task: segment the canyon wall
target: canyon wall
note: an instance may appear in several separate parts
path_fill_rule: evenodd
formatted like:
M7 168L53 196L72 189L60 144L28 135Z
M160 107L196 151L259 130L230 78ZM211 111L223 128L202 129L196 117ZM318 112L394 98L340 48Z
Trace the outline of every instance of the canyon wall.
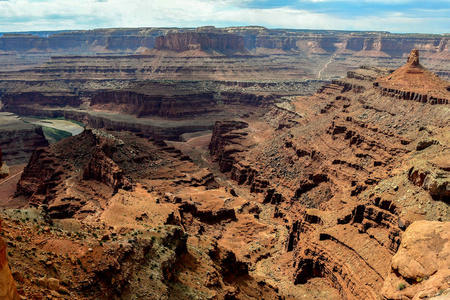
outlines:
M445 36L435 35L410 35L406 34L404 35L398 34L380 35L374 34L371 36L350 36L345 41L345 49L355 51L377 51L385 53L392 57L402 57L412 49L416 49L420 50L423 57L429 57L435 55L439 55L445 59L449 59L449 38Z
M152 116L157 116L175 118L204 114L216 110L216 103L214 99L214 93L205 93L178 95L147 95L130 91L111 91L109 92L102 92L94 94L91 99L90 106L94 109L98 108L121 112L127 114L135 115L139 117Z
M155 38L172 30L161 28L137 28L135 29L102 29L79 31L72 31L49 33L45 37L32 34L4 34L0 38L0 50L7 52L13 51L22 52L33 51L35 52L42 51L74 53L103 52L132 52L139 51L140 48L149 49L153 48L155 44Z
M202 57L232 57L237 54L242 59L250 60L248 64L236 58L230 59L235 64L245 64L240 66L253 69L250 73L258 79L268 67L274 78L282 78L290 74L291 79L300 77L317 78L317 72L331 59L326 71L327 77L342 76L348 71L359 67L362 61L379 65L397 67L401 66L399 59L406 57L409 51L414 48L420 50L423 58L429 61L429 69L448 79L450 72L447 65L440 62L450 60L449 39L448 35L426 34L392 34L388 32L360 32L316 30L271 30L261 26L219 28L209 27L195 29L179 28L100 29L85 31L59 32L45 36L26 34L5 34L0 37L0 50L8 56L4 60L0 59L0 70L23 69L41 64L52 57L52 63L60 64L69 59L67 55L80 56L63 66L67 73L64 77L72 78L83 73L85 55L94 55L98 56L89 62L90 68L84 72L107 73L115 72L114 78L133 78L138 75L148 78L155 78L169 72L165 78L187 76L192 76L193 72L199 75L221 79L238 75L230 69L230 61L225 64L218 62L225 70L215 68L202 74L206 67L211 68L211 62L195 63ZM160 58L175 56L157 65L148 61L155 56ZM50 75L50 68L39 68L40 76ZM291 69L280 77L280 69L274 68L274 63L279 67ZM27 56L27 61L13 59L16 53ZM104 66L93 67L105 59L110 61ZM78 64L78 68L69 67L75 63ZM262 63L266 68L258 68ZM295 68L292 64L302 64Z
M308 286L318 279L324 279L339 292L341 299L379 299L381 290L388 299L395 299L400 294L410 300L416 295L435 296L448 287L442 279L448 271L448 260L441 262L442 272L428 279L434 271L417 268L410 272L415 264L405 257L413 256L415 260L421 261L425 258L417 253L424 250L414 249L408 254L404 248L409 248L409 240L421 240L404 231L418 219L446 221L423 226L427 228L448 223L448 162L448 151L444 150L449 141L447 132L449 116L444 103L410 101L403 97L391 97L373 85L379 77L407 92L420 88L416 82L425 84L429 95L439 94L445 99L450 95L446 86L432 73L413 71L409 65L395 72L412 74L405 84L402 77L385 69L365 68L349 73L347 77L324 86L315 95L298 99L295 106L300 109L285 110L277 107L271 110L257 122L216 122L209 147L212 158L218 163L218 167L240 186L245 186L263 203L273 207L273 218L284 222L289 232L284 249L294 257L292 278L295 284ZM444 255L446 238L428 234L442 245L432 249ZM267 129L265 123L271 124L272 129ZM425 128L436 128L432 133ZM302 115L305 110L309 116Z
M66 94L58 92L54 93L28 92L23 92L19 93L10 93L2 95L1 99L4 105L7 107L10 105L35 104L52 107L57 106L61 107L66 106L78 106L82 104L82 101L76 95Z
M0 133L0 145L2 149L2 156L4 161L9 166L27 163L32 152L39 147L47 146L48 142L45 137L41 127L24 122L14 115L9 113L0 113L1 120Z
M235 53L246 54L247 52L244 46L244 39L240 35L209 32L206 33L202 32L185 32L181 33L169 33L164 36L160 36L156 38L155 47L156 50L165 50L179 52L193 50L214 51L220 53L231 55Z

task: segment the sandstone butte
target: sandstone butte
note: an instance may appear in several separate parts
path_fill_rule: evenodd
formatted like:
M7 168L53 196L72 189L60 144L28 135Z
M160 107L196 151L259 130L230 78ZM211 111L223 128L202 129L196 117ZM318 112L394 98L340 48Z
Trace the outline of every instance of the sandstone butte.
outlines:
M408 100L416 100L424 102L429 101L433 103L449 103L450 95L450 90L447 81L443 80L419 64L419 51L415 49L411 51L411 52L406 65L398 69L388 76L379 79L377 82L382 89L384 93L391 94L395 94L397 98Z
M25 299L235 299L443 299L450 297L450 238L449 234L450 208L450 138L449 83L439 79L419 64L418 52L413 49L405 67L393 72L383 68L365 67L347 73L347 77L322 86L314 95L293 97L289 103L275 102L262 108L257 100L249 106L235 106L246 113L234 114L235 119L216 121L211 133L193 133L184 136L185 142L163 141L142 132L131 132L110 128L88 128L82 133L45 147L38 148L32 155L19 181L9 209L2 211L4 237L10 248L8 258L19 293ZM13 282L6 264L6 250L2 247L0 264L6 272L5 286L14 298Z

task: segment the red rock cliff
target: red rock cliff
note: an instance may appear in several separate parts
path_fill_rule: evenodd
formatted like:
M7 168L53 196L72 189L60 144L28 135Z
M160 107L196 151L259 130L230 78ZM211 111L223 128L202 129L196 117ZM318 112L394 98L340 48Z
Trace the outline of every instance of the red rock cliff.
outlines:
M97 93L92 97L91 106L93 108L107 109L113 111L118 111L138 116L139 117L151 116L174 117L185 117L191 115L197 115L209 112L217 109L213 93L208 92L200 93L194 93L182 95L148 95L131 91L106 91Z
M115 192L120 188L126 189L131 187L130 183L124 175L122 168L111 158L117 151L121 151L122 141L112 136L102 132L94 130L86 130L80 135L69 137L65 143L57 143L48 147L39 148L31 157L29 163L25 169L17 188L17 194L25 195L30 197L30 203L37 205L55 203L54 206L60 207L64 207L63 212L55 211L55 217L70 216L74 214L80 207L80 197L76 197L62 188L66 185L66 181L73 176L76 180L87 179L93 179L104 184L110 188L111 192ZM76 164L70 167L62 158L69 156L75 158ZM58 202L62 200L62 204Z
M6 244L0 236L0 299L11 300L15 300L20 299L16 289L15 283L8 265L6 253ZM1 226L2 221L0 218L0 233L3 226Z
M155 48L158 50L166 50L178 52L193 50L213 51L225 54L244 53L248 53L244 46L244 37L233 34L206 32L183 32L181 33L170 33L165 36L160 36L156 38Z

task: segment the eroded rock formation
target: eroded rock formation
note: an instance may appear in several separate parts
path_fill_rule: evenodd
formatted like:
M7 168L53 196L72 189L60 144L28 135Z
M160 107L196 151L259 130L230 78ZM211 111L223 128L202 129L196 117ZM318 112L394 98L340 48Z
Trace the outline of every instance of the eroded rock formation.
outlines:
M164 36L160 36L156 38L155 49L158 50L166 50L178 52L181 52L193 50L203 51L212 55L223 54L229 55L238 54L248 54L248 52L244 46L244 40L242 36L215 31L203 32L199 30L195 32L169 33Z
M325 86L314 96L296 101L294 111L273 110L263 118L274 127L266 129L258 122L246 124L245 134L241 133L242 129L217 123L210 146L211 154L218 160L220 168L240 185L248 185L251 192L258 194L261 202L274 205L273 217L282 219L290 233L285 246L287 253L293 252L294 262L292 279L298 284L306 284L317 278L325 278L340 294L342 299L378 299L390 267L387 263L399 249L404 230L417 219L428 218L448 221L448 214L447 197L448 174L447 169L449 136L447 132L449 116L447 111L429 103L425 104L380 96L373 84L379 76L389 76L386 69L365 68L349 73L348 77ZM436 77L427 71L421 71L410 79L414 81L423 76L434 82ZM422 286L407 295L410 300L422 291ZM260 140L258 147L247 147L246 142ZM434 128L434 141L429 135L428 126ZM426 295L439 294L435 289ZM304 118L301 112L307 112L309 116ZM419 191L414 185L421 186Z
M408 57L407 63L413 67L418 66L419 64L419 50L415 49L413 49Z
M437 82L436 77L419 65L409 64L397 73L383 68L367 67L349 72L346 78L332 81L310 96L279 95L268 89L281 86L270 82L263 85L250 84L244 81L196 83L179 81L176 89L169 82L123 83L123 91L133 91L130 97L112 96L113 90L106 89L95 104L90 101L96 96L83 94L83 106L94 109L84 115L87 119L108 106L108 96L114 100L110 106L134 114L148 102L150 111L156 111L157 101L141 95L157 94L186 95L197 89L204 92L216 84L222 86L214 97L216 107L227 106L235 120L215 120L213 131L185 135L185 142L165 142L147 138L148 132L141 129L138 134L108 130L91 130L36 151L21 178L15 199L37 208L7 212L11 223L22 224L28 242L16 240L17 251L10 256L13 262L25 260L19 257L34 247L39 250L37 256L26 256L27 263L36 265L35 273L61 277L61 285L70 292L61 297L107 298L116 295L123 298L173 299L198 298L234 299L378 299L392 296L400 281L406 281L399 294L408 300L420 295L439 296L447 278L435 266L448 264L445 249L446 227L450 217L448 204L449 114L446 103L407 101L379 92L384 80L394 83L397 90L410 88L413 81ZM407 273L427 259L407 244L431 238L435 241L429 255L444 255L429 267ZM323 52L334 51L338 39L315 39ZM45 296L45 291L37 287L38 278L27 284L26 294ZM367 51L376 51L369 40L363 40ZM265 28L251 28L255 34L264 34ZM29 238L35 234L47 235L38 241ZM186 107L173 105L173 111L183 112ZM215 28L202 28L199 33L211 33ZM243 111L240 102L245 102L250 111ZM18 233L10 226L9 237ZM428 229L424 236L413 232ZM160 124L169 121L158 116ZM74 257L63 256L72 250ZM58 272L59 266L70 272ZM438 221L425 224L419 220ZM200 103L194 110L203 111ZM412 248L413 254L404 253Z
M402 242L398 251L392 259L390 272L383 286L382 295L387 299L398 299L399 295L412 299L417 299L430 298L443 291L450 288L448 280L450 273L450 266L448 257L450 238L449 234L450 222L441 222L419 221L409 226L402 237Z
M419 50L413 49L408 57L406 65L396 70L391 74L376 81L375 85L380 87L383 96L390 96L398 99L418 101L419 102L435 104L450 104L450 87L448 82L440 78L419 64Z

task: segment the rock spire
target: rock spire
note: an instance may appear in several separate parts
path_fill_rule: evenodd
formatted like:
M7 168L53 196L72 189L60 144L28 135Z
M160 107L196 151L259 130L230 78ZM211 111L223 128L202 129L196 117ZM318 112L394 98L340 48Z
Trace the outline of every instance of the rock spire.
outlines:
M413 49L408 57L407 62L410 66L418 66L419 64L419 50L415 49Z

